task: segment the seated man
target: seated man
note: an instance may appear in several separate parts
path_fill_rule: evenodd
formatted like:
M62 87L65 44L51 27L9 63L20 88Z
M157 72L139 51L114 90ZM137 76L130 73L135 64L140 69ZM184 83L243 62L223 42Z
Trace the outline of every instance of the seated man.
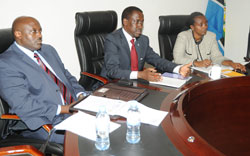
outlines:
M143 70L145 62L149 63L158 69L162 71L175 72L180 74L185 77L190 74L190 69L191 63L183 66L178 66L178 65L167 60L163 59L157 54L153 50L149 45L149 40L147 36L142 35L143 26L144 20L143 12L139 8L131 6L125 9L122 14L122 23L123 27L111 34L107 35L105 42L104 49L104 65L101 74L102 76L107 77L111 79L136 79L141 78L150 81L157 81L161 80L161 74L157 72L154 68L148 68Z
M13 22L12 29L15 41L5 52L0 55L0 96L9 104L10 108L9 112L14 113L19 116L21 120L25 123L28 129L21 133L24 137L35 138L45 140L48 138L48 133L42 127L43 125L48 124L56 125L69 116L70 112L69 111L70 103L77 100L78 98L83 97L84 92L84 88L78 84L76 78L71 75L65 68L55 49L51 45L42 44L42 29L38 21L32 17L23 16L18 18ZM64 144L64 134L58 134L53 131L49 141Z
M230 66L235 69L240 69L240 70L245 72L246 71L245 66L244 66L239 63L235 63L227 58L223 56L219 50L215 34L209 31L207 31L208 25L206 17L201 13L199 12L195 12L190 15L190 16L187 22L188 27L190 27L190 29L182 32L178 34L175 44L173 52L174 60L175 63L182 64L193 62L193 65L197 67L207 67L212 65L213 64L221 64L226 66Z

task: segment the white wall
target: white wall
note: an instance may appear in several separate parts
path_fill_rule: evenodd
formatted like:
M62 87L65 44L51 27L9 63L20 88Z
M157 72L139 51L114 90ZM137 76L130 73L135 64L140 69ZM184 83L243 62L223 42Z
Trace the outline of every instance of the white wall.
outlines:
M225 39L226 37L225 44L225 56L234 60L234 61L241 62L243 61L243 57L245 57L247 52L248 36L249 31L250 27L250 17L249 19L250 11L250 1L248 0L237 0L239 1L231 0L227 0L226 21L226 30Z
M80 68L74 41L75 13L78 12L104 10L115 10L118 15L118 29L121 25L121 14L124 8L131 5L137 6L143 10L145 19L144 28L144 34L148 35L150 38L151 45L157 53L159 49L158 40L157 32L158 33L159 22L158 18L160 15L181 14L189 14L194 11L199 11L205 13L208 0L38 0L1 0L0 5L0 28L9 28L16 17L24 15L32 16L38 19L43 29L43 42L53 45L57 50L66 67L74 75L79 79Z

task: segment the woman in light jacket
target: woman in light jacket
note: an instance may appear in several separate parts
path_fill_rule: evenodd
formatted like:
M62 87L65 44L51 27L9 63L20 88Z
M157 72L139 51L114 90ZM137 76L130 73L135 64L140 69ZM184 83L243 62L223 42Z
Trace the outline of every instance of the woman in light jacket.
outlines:
M235 69L240 69L240 70L245 72L246 71L245 66L239 63L235 63L231 60L223 56L219 50L218 45L216 40L216 36L213 32L207 31L208 25L207 19L206 18L202 13L198 12L193 12L190 16L187 22L187 25L191 28L178 34L174 48L173 53L174 58L174 62L178 64L186 64L189 62L193 62L193 66L200 67L207 67L212 65L213 64L221 64L226 66L230 66Z

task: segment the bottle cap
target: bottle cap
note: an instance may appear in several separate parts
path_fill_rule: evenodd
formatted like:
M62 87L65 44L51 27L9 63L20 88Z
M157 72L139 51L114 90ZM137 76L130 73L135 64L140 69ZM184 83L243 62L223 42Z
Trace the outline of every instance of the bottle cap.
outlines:
M101 105L99 108L99 111L104 112L106 112L106 106L105 105Z
M138 103L136 100L130 100L132 101L128 101L131 107L137 107Z

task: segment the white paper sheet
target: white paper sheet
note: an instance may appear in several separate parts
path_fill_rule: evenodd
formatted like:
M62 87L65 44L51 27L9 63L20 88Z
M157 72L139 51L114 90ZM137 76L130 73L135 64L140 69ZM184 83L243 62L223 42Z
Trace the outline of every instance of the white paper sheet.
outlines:
M207 67L192 67L192 69L202 72L207 73L208 74L212 67L213 66L208 66L210 67L205 68Z
M85 138L95 141L96 137L96 132L95 127L96 117L79 111L78 113L74 114L54 127L55 129L60 130L67 130ZM110 133L120 127L120 125L116 123L112 122L110 122Z
M127 111L129 107L129 105L127 102L120 100L111 99L103 97L99 97L91 95L75 106L74 107L74 108L86 110L90 111L97 112L99 108L101 105L105 105L106 107L107 113L111 115L118 115L126 118L127 114ZM157 110L150 108L140 103L139 103L138 107L141 114L141 122L147 124L153 125L155 126L159 126L159 125L163 119L164 119L168 112Z
M178 88L179 88L186 83L189 79L180 79L176 78L162 77L162 80L158 82L156 82L150 81L151 84L154 84L168 86Z
M213 66L208 66L210 67L205 68L207 67L192 67L192 69L203 72L208 74L212 67ZM233 68L229 66L220 65L222 70L225 69L233 70Z
M139 104L139 108L141 115L141 122L144 123L151 124L149 125L159 126L162 121L168 113L168 112L156 110L148 107L142 104Z

